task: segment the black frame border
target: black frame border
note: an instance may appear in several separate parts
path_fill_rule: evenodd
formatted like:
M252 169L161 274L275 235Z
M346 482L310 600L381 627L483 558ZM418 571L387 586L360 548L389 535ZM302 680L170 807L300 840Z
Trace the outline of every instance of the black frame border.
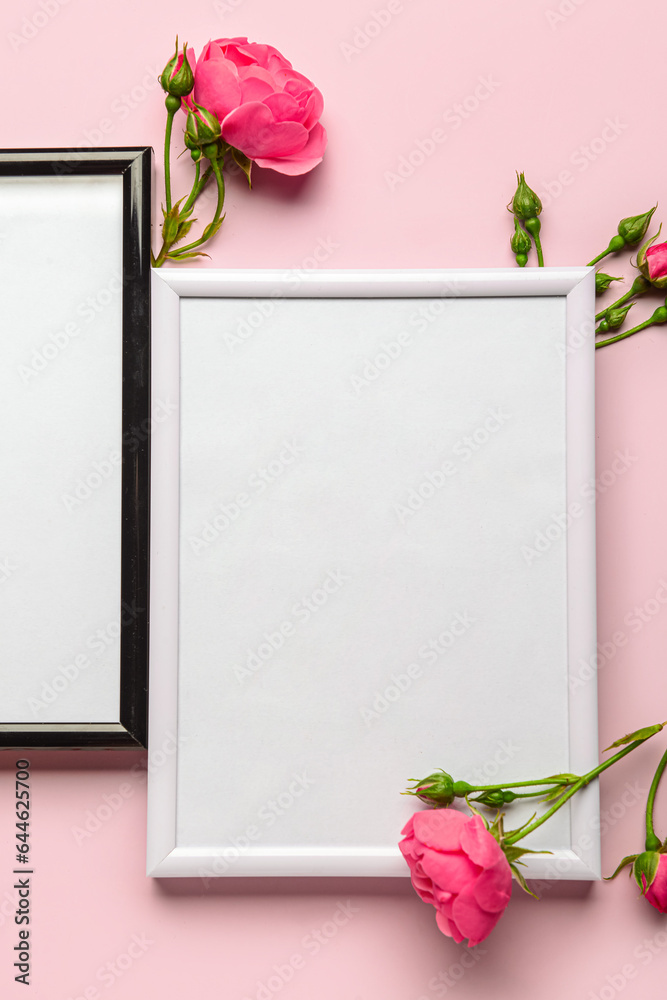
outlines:
M0 723L0 748L46 748L79 749L146 748L148 732L149 555L150 505L150 437L151 413L150 358L150 274L152 147L0 150L0 177L55 176L102 174L122 175L123 187L122 251L122 387L121 588L118 604L121 612L119 718L115 723L89 721L73 723ZM128 608L132 611L125 621L122 612Z

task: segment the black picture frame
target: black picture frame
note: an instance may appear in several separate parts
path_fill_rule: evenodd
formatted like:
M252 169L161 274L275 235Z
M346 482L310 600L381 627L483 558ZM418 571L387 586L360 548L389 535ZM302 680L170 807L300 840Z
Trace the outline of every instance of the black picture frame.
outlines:
M120 463L120 587L118 593L118 638L116 644L119 675L118 713L115 719L88 718L44 721L26 717L25 721L5 721L0 700L0 747L43 748L145 748L147 744L148 684L149 526L150 427L151 423L150 368L150 273L152 151L150 147L0 150L0 180L31 178L81 178L115 174L122 182L122 275L120 293L122 379L115 375L122 387L122 435L119 443ZM21 683L11 663L3 662L4 684ZM32 267L26 255L25 268ZM72 273L72 282L77 282L77 273Z

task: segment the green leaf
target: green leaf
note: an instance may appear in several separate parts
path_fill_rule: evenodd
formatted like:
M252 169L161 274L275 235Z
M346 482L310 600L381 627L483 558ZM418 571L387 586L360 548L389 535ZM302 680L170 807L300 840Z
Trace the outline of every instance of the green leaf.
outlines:
M580 776L574 774L568 773L557 774L551 775L544 779L544 781L553 781L558 780L565 784L570 784L580 780Z
M523 891L537 900L540 898L528 887L525 879L521 872L520 873L515 864L510 863L510 867L516 879Z
M232 147L231 148L232 158L241 169L247 178L249 188L252 188L251 177L252 161L244 154L240 151Z
M185 238L189 232L193 224L197 220L189 220L185 221L181 221L179 224L177 234L174 243L178 243Z
M613 748L617 747L637 741L642 741L648 739L662 730L667 723L664 723L642 728L624 736L614 742L602 752L605 752Z
M612 875L604 877L606 881L607 880L611 880L615 878L620 872L624 868L629 865L634 863L638 856L636 853L635 855L627 856L622 860Z
M516 847L512 845L503 847L503 850L510 864L517 862L517 863L523 863L518 860L525 854L552 854L553 852L545 850L535 850L522 847Z
M202 235L202 239L208 240L215 236L221 227L223 223L225 217L224 216L216 222L213 222L206 226L204 230Z
M175 261L179 261L201 257L211 257L207 253L201 252L182 252L174 251L176 252L167 254L167 258Z

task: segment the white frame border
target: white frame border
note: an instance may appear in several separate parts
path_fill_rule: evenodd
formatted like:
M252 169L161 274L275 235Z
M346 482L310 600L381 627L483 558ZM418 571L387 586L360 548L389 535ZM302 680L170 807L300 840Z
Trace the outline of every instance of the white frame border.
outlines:
M252 270L152 271L153 334L167 350L153 350L153 399L166 397L179 406L180 298L185 297L382 297L502 297L561 296L566 298L567 443L567 505L580 501L577 486L594 477L594 272L592 268L422 270L347 270L300 273ZM179 419L173 418L153 428L152 447L149 766L147 875L161 877L227 874L238 876L407 876L409 872L398 849L358 849L248 848L228 863L231 848L197 849L179 846L176 839L178 746L178 535ZM596 647L595 509L590 503L567 534L569 677L582 657L588 662ZM599 800L597 783L591 784L571 802L571 847L548 855L527 855L524 876L533 879L600 879ZM563 767L579 774L597 763L597 684L588 682L569 687L569 761Z

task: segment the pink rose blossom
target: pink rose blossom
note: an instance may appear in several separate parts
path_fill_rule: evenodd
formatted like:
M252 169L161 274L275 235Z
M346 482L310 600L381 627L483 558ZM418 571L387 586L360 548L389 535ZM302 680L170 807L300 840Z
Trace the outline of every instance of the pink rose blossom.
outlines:
M667 277L667 243L663 243L647 247L645 252L645 256L648 268L648 277L651 282Z
M480 816L468 817L450 807L416 812L403 829L404 838L398 845L410 868L412 884L420 898L436 907L436 920L439 930L459 943L468 937L468 947L478 944L488 936L502 915L511 897L512 879L510 866L498 842L488 830Z
M294 70L289 62L274 48L268 45L248 42L245 37L213 40L205 46L195 65L194 101L215 114L221 123L222 138L260 166L270 168L284 174L297 175L309 171L322 160L327 140L326 133L319 121L323 108L323 96L310 80ZM188 60L194 65L194 52L188 51Z
M645 897L651 905L655 907L661 913L667 913L667 854L659 854L658 868L654 878L650 886L645 892ZM642 879L644 886L646 881L645 876Z

